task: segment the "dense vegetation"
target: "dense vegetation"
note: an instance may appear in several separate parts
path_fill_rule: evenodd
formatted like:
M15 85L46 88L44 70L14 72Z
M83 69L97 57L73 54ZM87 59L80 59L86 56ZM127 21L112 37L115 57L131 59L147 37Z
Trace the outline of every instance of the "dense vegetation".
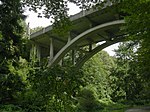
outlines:
M25 40L25 34L22 22L25 18L23 14L23 7L29 4L34 11L40 6L46 6L46 9L44 13L46 17L52 17L56 20L56 24L60 18L64 24L67 19L67 5L63 0L57 1L50 0L46 4L45 0L39 2L36 0L32 2L29 0L24 1L16 0L15 1L9 0L0 0L0 111L5 112L76 112L106 112L113 111L117 112L118 106L122 112L125 107L136 105L147 105L150 101L150 57L150 37L149 39L150 31L150 0L121 0L122 4L119 11L123 11L129 15L125 18L127 26L123 29L128 33L129 41L121 43L118 50L116 50L116 56L112 57L107 54L106 52L102 51L97 54L84 64L84 65L80 70L76 70L73 66L64 66L66 67L57 66L50 68L46 68L43 66L40 68L33 64L29 58L28 48L26 48L27 40ZM69 0L85 9L91 6L92 1L86 2L82 2L82 0ZM95 5L99 7L99 3ZM28 55L24 53L26 51Z

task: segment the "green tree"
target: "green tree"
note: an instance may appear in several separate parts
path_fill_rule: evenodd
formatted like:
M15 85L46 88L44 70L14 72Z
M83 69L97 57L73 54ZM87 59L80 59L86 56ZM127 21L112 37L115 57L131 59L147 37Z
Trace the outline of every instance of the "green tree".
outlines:
M111 88L112 86L113 92L111 96L114 102L115 101L122 100L135 101L147 99L148 101L149 97L149 92L146 92L146 91L148 88L149 82L146 82L146 77L143 76L143 74L141 74L140 69L141 68L138 64L137 65L138 61L137 55L138 57L137 51L138 45L131 41L130 42L126 42L121 44L120 45L118 50L116 50L116 59L117 57L116 64L117 64L116 68L112 69L110 76L112 79ZM145 94L144 92L145 90Z
M124 4L122 4L122 9L124 12L129 14L126 18L125 16L126 24L126 31L127 31L129 35L129 39L133 41L133 42L138 44L137 53L137 54L134 58L135 62L134 63L137 68L136 70L137 70L141 77L141 80L143 80L142 84L143 84L143 91L147 90L148 88L149 82L148 84L150 77L150 68L149 70L150 64L150 58L149 60L150 54L150 37L149 39L150 31L150 9L149 11L150 5L150 1L148 0L131 0L133 1L128 0L124 0ZM146 92L145 96L148 96L148 93ZM144 83L145 82L147 83Z
M24 16L22 15L23 11L19 0L15 1L12 1L0 0L0 36L0 78L0 102L3 103L9 102L14 102L15 98L15 96L14 95L21 91L24 87L24 85L21 79L21 78L17 72L17 69L19 65L18 63L20 54L21 42L21 37L23 33L23 30L21 25L20 24L20 23Z
M77 97L78 101L77 110L77 112L99 112L102 108L103 110L103 108L100 102L99 101L99 100L95 92L95 91L90 88L91 89L87 88L83 88L85 89L82 89Z
M129 14L126 18L125 16L126 24L126 31L127 31L129 35L129 39L135 42L137 42L139 43L138 54L138 63L140 67L141 65L141 73L146 76L148 81L150 78L150 74L149 76L150 70L149 72L150 62L150 58L149 60L150 54L150 37L149 39L150 31L150 9L149 11L150 5L150 1L148 0L131 0L133 1L128 0L124 0L124 4L122 4L122 9L124 12Z
M31 99L33 107L38 107L36 111L40 111L41 108L44 111L59 112L57 111L66 112L70 112L74 111L74 107L75 103L76 102L74 98L78 93L80 89L80 87L84 85L84 83L82 79L83 75L82 71L77 71L72 67L64 67L56 66L51 68L38 70L37 71L35 74L30 74L29 79L30 80L32 89L34 93L33 98L34 96L34 101ZM30 108L31 110L34 111L34 108Z
M96 88L97 90L97 94L100 100L101 99L106 98L110 99L109 94L110 96L111 90L111 89L108 82L109 82L109 76L111 68L113 68L113 66L115 66L113 58L109 56L107 52L103 51L100 51L99 53L94 56L89 60L86 62L82 68L86 75L85 74L84 79L87 84L87 86L92 86Z
M41 26L37 27L32 29L30 29L30 32L31 34L41 30L44 28Z

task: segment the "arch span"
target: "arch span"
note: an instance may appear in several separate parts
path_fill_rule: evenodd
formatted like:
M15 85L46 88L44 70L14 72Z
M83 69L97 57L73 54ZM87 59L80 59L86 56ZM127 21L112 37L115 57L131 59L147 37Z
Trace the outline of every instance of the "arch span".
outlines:
M116 43L121 42L125 39L124 35L120 36L122 37L116 38L112 41L108 41L104 43L103 44L98 46L95 48L90 52L81 58L75 65L75 66L77 69L81 68L86 61L87 61L93 56L103 49L107 47Z
M64 57L66 53L73 49L74 47L75 46L80 43L82 39L86 38L89 34L96 32L100 30L107 29L109 27L121 26L121 25L125 23L125 21L123 20L117 20L113 21L102 24L99 25L85 31L77 36L65 45L53 58L49 63L48 67L49 65L49 67L54 65L58 63L59 63L60 60ZM92 50L92 52L87 55L84 60L79 63L81 64L77 63L77 65L83 65L80 63L83 63L95 54L100 50L108 46L118 42L120 39L121 38L113 37L114 38L113 41L106 41L108 40L104 38L104 39L106 42L107 43L103 44Z

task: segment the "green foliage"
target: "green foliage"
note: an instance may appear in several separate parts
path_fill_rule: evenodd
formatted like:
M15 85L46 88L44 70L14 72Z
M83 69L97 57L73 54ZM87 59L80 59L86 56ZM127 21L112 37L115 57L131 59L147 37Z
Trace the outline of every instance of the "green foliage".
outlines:
M122 99L129 101L135 101L145 99L149 99L149 92L147 91L148 89L149 82L145 81L147 80L145 76L142 73L141 75L140 69L141 67L137 64L138 60L137 55L137 48L138 46L132 42L125 42L127 43L122 43L117 51L117 56L116 54L117 59L116 61L117 67L113 69L111 74L110 76L112 79L111 88L112 86L113 92L111 96L113 100L113 101L117 101Z
M130 14L125 18L127 23L125 24L127 24L126 29L133 39L141 39L145 38L146 34L147 36L150 28L149 16L150 16L149 14L150 12L149 10L150 6L150 1L148 0L131 0L133 1L128 0L124 0L124 4L122 4L122 9L124 12Z
M73 111L73 104L74 98L78 92L81 86L84 84L82 78L83 75L81 71L76 71L73 67L69 68L57 66L54 67L46 69L43 69L37 70L35 74L31 74L31 76L29 76L29 80L30 80L33 91L35 91L35 99L34 103L36 106L39 105L43 106L42 108L46 111L51 111L55 112L62 111Z
M124 43L120 46L119 50L117 50L117 67L112 71L111 76L113 82L115 82L111 84L113 89L114 89L114 93L112 95L113 100L117 100L122 99L132 100L135 103L137 100L150 99L149 96L150 93L146 90L149 90L149 81L150 77L149 73L150 73L149 69L150 65L149 61L150 53L149 40L150 42L149 34L150 36L150 22L149 20L150 14L149 10L150 6L150 1L148 0L123 0L123 2L120 7L123 12L129 15L125 17L126 23L126 32L128 32L129 40L132 40L132 42Z
M30 56L31 42L31 41L26 38L23 38L22 41L22 45L20 49L20 53L21 57L25 59L29 62L32 61L30 59L31 57Z
M56 66L52 68L45 69L41 68L36 68L32 66L25 60L19 57L21 56L29 60L28 54L26 52L26 40L22 40L23 34L23 29L21 23L24 17L23 14L22 5L30 5L31 9L35 11L42 6L46 6L44 12L45 17L51 17L55 20L56 24L54 24L56 27L54 33L58 33L62 35L66 35L70 29L71 24L68 20L67 7L67 2L63 0L58 1L50 0L43 0L39 1L29 0L24 1L16 0L0 0L0 70L0 105L0 111L5 112L22 112L23 110L27 112L43 112L47 111L54 112L72 112L76 111L83 112L95 112L101 110L103 106L113 102L110 100L124 102L130 100L137 104L143 104L149 101L150 97L149 93L150 85L149 81L150 51L150 41L149 37L150 33L150 23L149 16L150 0L122 0L123 4L121 5L122 11L128 14L126 18L126 29L131 39L137 41L122 44L117 52L116 62L117 66L114 63L114 59L104 52L100 52L87 62L82 69L85 72L77 71L72 67L64 67ZM83 0L74 0L69 2L71 2L76 4L82 8L91 7L92 1L83 3ZM112 104L114 107L107 108L102 111L118 111L109 109L117 106ZM137 42L138 47L136 49L132 46ZM84 86L84 89L80 89Z
M21 20L23 16L22 15L23 11L19 0L17 1L9 1L1 0L0 9L0 30L3 37L3 41L9 44L10 46L11 44L13 49L15 47L17 43L19 44L21 37L22 32L23 30L20 24L19 23ZM9 45L8 48L10 47Z
M87 85L91 85L97 89L97 92L100 99L105 98L109 98L107 99L111 98L109 96L111 92L111 89L109 83L109 76L111 68L115 65L114 64L113 58L108 55L105 51L101 51L84 64L83 68L83 72L84 71L86 75L85 74L84 79L87 84Z
M84 88L79 94L77 98L79 103L78 102L77 108L77 112L99 112L102 108L103 110L103 108L99 101L98 102L98 98L96 98L96 94L94 93L95 92L89 89Z
M130 106L129 105L125 105L120 103L111 103L107 104L103 110L100 112L124 112L128 109L126 108L130 108Z
M15 105L10 104L8 105L0 105L0 111L3 112L26 112L22 110L19 106L15 106Z
M11 103L17 102L16 101L17 97L20 93L20 92L24 90L25 86L24 81L23 83L22 77L19 72L19 60L21 44L21 37L23 33L23 30L21 25L20 24L21 20L23 17L22 12L23 14L23 11L19 0L15 1L12 1L0 0L0 36L1 34L0 39L0 102L1 104L10 102Z
M19 103L17 102L19 98L20 98L22 93L25 89L27 84L26 77L27 79L27 74L28 74L31 68L29 66L25 59L20 58L18 64L18 66L16 67L14 67L12 61L7 62L8 64L7 69L9 70L8 73L4 73L2 74L1 72L0 77L0 87L1 85L0 92L1 90L0 95L0 100L2 104L9 103L15 104Z
M150 1L148 0L124 0L124 4L122 4L122 10L130 15L125 18L126 22L126 30L128 33L130 38L128 39L135 41L133 42L137 42L137 40L139 44L138 53L138 63L141 68L138 68L141 70L141 74L148 78L146 79L149 80L150 78L150 74L149 76L150 70L149 72L150 62L149 58L150 56L150 37L149 39L150 31L150 9L149 11L150 5Z
M71 31L72 27L72 23L69 19L69 17L61 17L60 20L55 20L54 25L53 23L53 28L52 32L58 35L59 36L67 37L71 34L69 32Z
M31 34L41 30L44 28L40 26L41 27L35 27L37 28L30 29L30 32Z

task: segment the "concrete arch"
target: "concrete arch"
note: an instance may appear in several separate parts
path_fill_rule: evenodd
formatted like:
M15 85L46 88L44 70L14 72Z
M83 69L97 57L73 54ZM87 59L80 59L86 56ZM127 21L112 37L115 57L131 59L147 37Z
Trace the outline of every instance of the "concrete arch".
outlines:
M87 30L84 32L80 34L76 37L73 39L62 48L54 57L49 63L48 67L49 65L49 67L54 65L58 63L68 51L70 51L76 44L80 43L81 40L85 38L83 37L86 37L88 34L100 29L106 28L111 26L120 25L124 24L126 22L123 20L115 20L117 21L106 22L108 23L101 24L97 26ZM106 47L109 46L108 44Z
M106 42L101 45L100 45L95 48L90 52L86 55L79 60L81 61L78 61L75 65L76 68L78 69L82 67L84 63L88 60L93 56L103 49L109 46L119 42L121 42L126 38L123 36L119 38L116 38L112 41L110 41Z

